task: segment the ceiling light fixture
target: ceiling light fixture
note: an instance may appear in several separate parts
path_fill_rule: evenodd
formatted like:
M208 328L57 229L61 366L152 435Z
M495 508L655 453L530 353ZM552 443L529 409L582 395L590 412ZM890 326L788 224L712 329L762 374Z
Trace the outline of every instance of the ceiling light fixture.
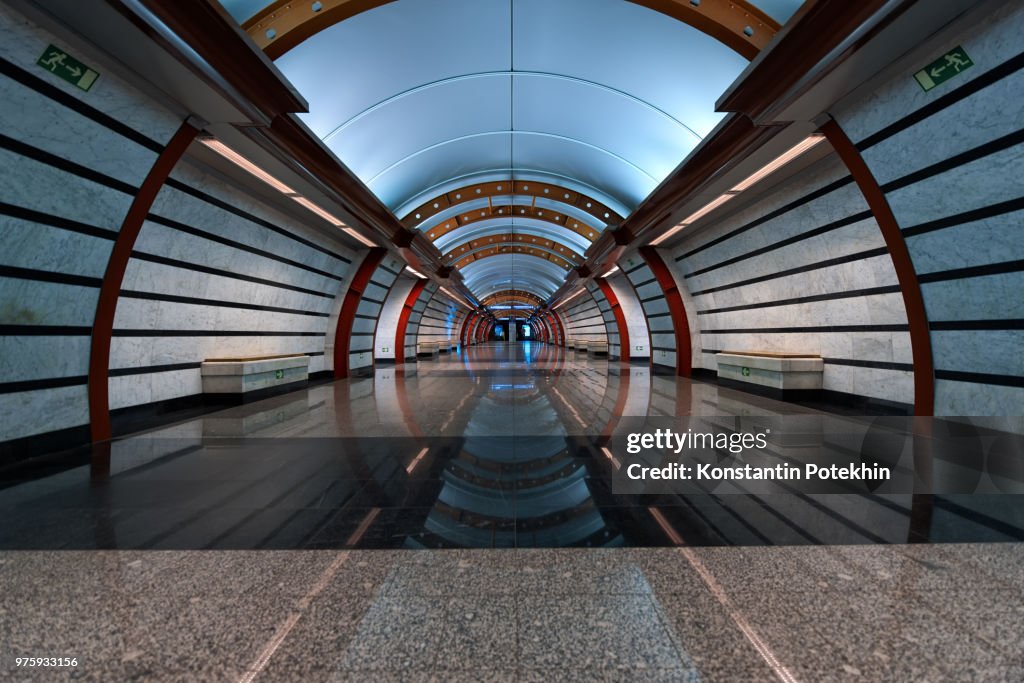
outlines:
M366 246L371 247L377 247L376 243L362 235L339 219L310 200L304 197L221 142L212 138L199 138L199 142L211 150L296 202L308 210L322 218L336 227L340 227L344 232Z
M425 279L425 276L411 267L410 266L406 266L406 270L412 275L418 278Z
M663 234L650 242L651 246L656 246L670 238L681 230L741 193L803 154L824 140L824 135L816 133L811 135L776 158L737 184L731 189L708 203Z
M574 294L563 300L553 308L559 308L563 306L573 299L587 291L585 288L582 288Z
M617 265L602 275L601 276L602 279L606 278L612 275L618 271L619 267Z

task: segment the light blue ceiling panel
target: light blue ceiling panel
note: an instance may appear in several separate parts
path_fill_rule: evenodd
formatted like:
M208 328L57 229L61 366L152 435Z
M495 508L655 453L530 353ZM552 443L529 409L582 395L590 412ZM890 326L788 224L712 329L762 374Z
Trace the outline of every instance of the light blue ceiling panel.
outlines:
M511 77L504 75L453 79L412 91L388 101L334 130L324 140L339 158L349 160L349 167L362 179L373 179L384 171L426 148L430 148L450 140L476 134L509 131L511 126ZM441 169L450 165L445 159L439 159L435 162ZM418 121L427 121L430 125L409 125Z
M550 261L522 254L502 254L471 263L460 269L464 282L479 300L490 294L505 289L525 289L545 298L551 295L564 281L566 271Z
M361 113L403 92L455 76L510 70L510 33L505 28L509 26L509 2L505 0L400 0L354 16L314 35L278 59L275 63L311 104L310 113L304 116L305 122L321 137ZM409 129L428 128L435 122L419 118L406 123Z
M555 173L577 178L586 184L599 189L601 193L613 197L620 203L629 207L631 212L660 182L641 168L607 150L573 139L542 133L517 131L514 135L512 152L514 165L518 165L521 159L527 167L552 169Z
M438 238L434 243L440 251L444 252L453 246L472 240L480 239L499 234L520 234L554 240L572 248L576 252L581 254L590 246L590 242L578 234L564 230L555 225L536 220L524 219L517 219L513 221L503 220L485 221L454 230Z
M626 160L660 181L672 171L681 159L691 152L700 140L698 135L666 113L621 91L579 80L540 75L517 76L513 79L514 99L513 121L517 130L538 131L575 139L605 150ZM560 106L550 106L557 101Z
M453 176L471 176L484 170L500 166L506 166L511 155L511 141L508 132L469 135L428 147L390 167L372 178L363 178L371 190L390 208L403 203L420 188L441 183Z
M655 11L623 0L515 0L514 67L516 71L557 73L599 83L629 94L666 112L705 137L723 116L713 111L713 102L748 64L747 60L716 40L689 26Z

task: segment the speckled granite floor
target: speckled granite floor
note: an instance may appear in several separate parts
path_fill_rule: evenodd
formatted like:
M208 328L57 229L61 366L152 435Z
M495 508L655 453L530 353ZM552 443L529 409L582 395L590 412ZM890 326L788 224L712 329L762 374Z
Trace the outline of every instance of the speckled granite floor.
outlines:
M0 657L0 676L14 680L155 681L409 681L562 680L739 681L1024 680L1024 544L565 550L318 551L13 551L0 553ZM15 668L14 657L78 657L78 667L63 670Z

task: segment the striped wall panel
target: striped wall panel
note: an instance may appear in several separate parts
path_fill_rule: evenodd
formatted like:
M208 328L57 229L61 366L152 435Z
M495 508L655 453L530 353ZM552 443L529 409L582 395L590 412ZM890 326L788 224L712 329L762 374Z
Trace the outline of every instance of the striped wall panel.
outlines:
M621 340L615 315L607 298L596 283L591 280L588 280L586 286L588 290L595 301L601 313L605 326L609 351L609 357L613 359L619 358L621 354Z
M1018 39L1024 29L1024 8L1018 3L1005 3L973 24L952 30L929 53L914 58L928 60L953 45L961 45L975 62L973 67L931 91L923 92L913 79L900 76L877 89L868 100L840 103L833 115L855 144L883 191L903 234L922 290L929 323L936 382L935 413L942 415L979 415L1018 414L1024 405L1024 260L1024 190L1019 179L1024 175L1024 58Z
M295 219L271 209L225 181L188 164L179 164L158 196L137 240L125 277L115 319L111 352L111 409L115 409L201 393L200 362L210 358L294 354L310 355L310 372L324 370L324 342L332 306L354 261L352 253L340 245L323 246L323 238Z
M350 335L349 354L349 370L353 371L373 367L374 353L374 342L378 321L392 287L405 266L392 257L385 257L375 270L361 296Z
M580 340L608 341L608 333L603 313L588 287L587 294L578 296L557 310L562 319L565 327L565 335L567 339Z
M622 271L632 285L645 316L650 334L650 355L652 364L662 369L669 368L675 370L677 358L674 326L666 299L660 286L649 266L642 262L628 265Z
M419 323L417 333L417 343L426 342L436 342L440 344L442 354L458 347L462 320L469 312L465 307L456 303L437 288L425 303Z
M87 379L91 330L100 286L114 241L135 194L164 146L182 121L108 72L86 93L41 69L34 63L49 44L65 45L59 38L37 28L5 6L0 8L0 24L6 37L0 46L0 176L0 402L5 419L0 426L0 442L85 425L88 421ZM75 53L96 66L104 65L103 56L75 44Z
M669 263L682 275L695 306L699 324L702 367L715 369L717 351L772 351L817 354L825 358L824 389L908 405L913 401L912 361L906 315L895 272L881 233L861 194L836 156L830 156L729 216L681 243Z
M419 324L422 318L428 302L433 296L439 287L436 282L430 281L425 286L414 305L408 321L405 336L405 355L407 362L412 362L416 358L419 329Z

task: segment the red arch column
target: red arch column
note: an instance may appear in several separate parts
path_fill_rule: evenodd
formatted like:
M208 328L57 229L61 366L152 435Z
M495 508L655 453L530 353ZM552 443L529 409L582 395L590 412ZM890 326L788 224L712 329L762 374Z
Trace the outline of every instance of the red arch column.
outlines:
M624 314L614 292L608 283L604 278L595 278L594 281L598 286L600 290L607 300L615 317L620 341L620 362L629 362L630 341L629 335Z
M692 352L689 327L684 305L676 283L670 271L659 253L654 247L644 246L638 251L651 270L657 280L666 300L673 323L676 346L676 370L678 376L690 377L692 373Z
M136 194L122 224L112 249L100 288L91 336L90 358L88 376L88 398L91 441L96 442L110 439L112 435L109 405L109 371L111 340L118 299L131 254L145 220L161 188L173 169L197 134L199 130L187 121L180 126L159 155Z
M883 236L898 279L908 321L914 369L914 414L920 416L933 416L935 386L933 357L930 339L930 329L919 281L903 235L884 193L855 145L835 121L829 121L820 129L850 172L866 201Z
M350 344L350 334L362 295L374 272L386 253L386 249L379 247L369 249L364 259L353 278L345 295L341 311L337 323L334 342L334 377L338 379L348 377L348 359Z
M395 346L395 356L396 364L401 364L405 362L405 335L409 320L415 304L428 281L425 279L420 279L414 284L403 305L399 318L396 331Z

